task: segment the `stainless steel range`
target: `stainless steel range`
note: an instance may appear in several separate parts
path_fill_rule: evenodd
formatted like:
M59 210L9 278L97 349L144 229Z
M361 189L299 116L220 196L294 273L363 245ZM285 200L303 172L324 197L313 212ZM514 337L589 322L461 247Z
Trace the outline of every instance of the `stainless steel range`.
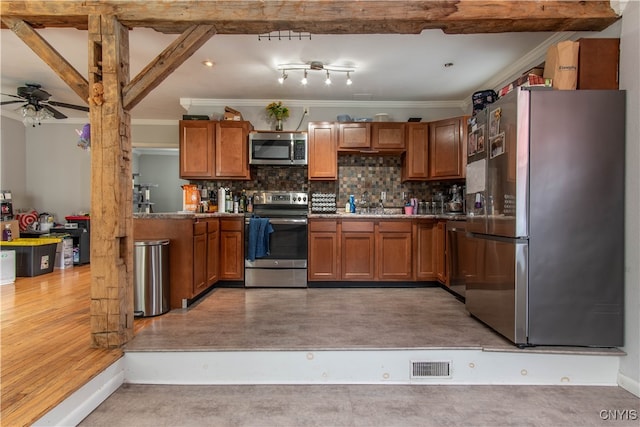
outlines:
M307 193L299 192L263 192L254 194L253 205L253 213L245 214L245 287L307 287L307 234L308 198Z

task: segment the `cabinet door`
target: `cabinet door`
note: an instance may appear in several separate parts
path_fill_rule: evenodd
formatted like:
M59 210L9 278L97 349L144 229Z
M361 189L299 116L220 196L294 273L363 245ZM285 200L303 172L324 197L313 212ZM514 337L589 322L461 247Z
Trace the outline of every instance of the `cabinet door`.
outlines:
M219 221L216 219L207 222L208 229L207 232L207 284L210 285L214 284L218 281L219 257L220 253L219 248L220 235L219 234Z
M429 179L428 168L428 123L408 123L406 129L407 129L406 146L406 152L402 162L402 181L412 180L421 181Z
M387 150L400 151L405 150L405 123L389 122L376 122L371 124L371 148L374 150Z
M239 121L223 121L216 124L215 153L215 177L220 178L243 179L250 179L248 159L248 123Z
M465 177L466 155L466 117L460 117L429 123L430 132L429 145L429 174L431 179L460 179Z
M392 221L380 221L376 235L377 267L377 280L386 281L405 281L412 280L412 244L411 221L405 221L400 222Z
M342 225L341 242L341 280L375 280L375 244L374 225L373 221L343 221Z
M338 123L338 149L344 149L348 150L355 149L368 149L371 147L370 128L370 123L363 122L361 123Z
M207 239L206 232L202 234L194 235L193 242L194 259L193 260L193 295L197 294L207 287L207 264L206 260L207 254Z
M243 259L244 251L243 246L244 242L243 233L243 218L237 219L220 219L220 253L219 276L220 280L243 280L244 276L244 264Z
M438 221L436 228L436 270L438 281L443 284L448 285L448 277L446 269L446 259L447 255L446 240L446 221Z
M308 281L334 281L339 280L338 271L338 246L337 221L333 220L326 221L322 220L314 220L309 222L308 265Z
M437 268L438 250L436 234L437 234L437 221L420 221L416 224L415 235L414 262L417 280L429 281L436 280L438 277L436 270Z
M311 122L308 127L309 158L308 171L308 176L309 180L337 180L337 153L335 127L334 123L326 122Z
M214 177L214 165L213 122L209 121L204 121L194 120L192 121L180 121L179 127L180 129L179 153L180 159L180 177L186 179L191 178L198 179Z

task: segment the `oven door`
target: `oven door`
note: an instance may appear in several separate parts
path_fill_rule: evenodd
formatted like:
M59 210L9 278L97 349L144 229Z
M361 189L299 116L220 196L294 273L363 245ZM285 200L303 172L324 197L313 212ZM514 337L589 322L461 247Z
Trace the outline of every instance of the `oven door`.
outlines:
M307 218L297 218L270 218L269 221L274 230L269 237L269 253L265 256L251 261L245 257L245 287L307 287ZM245 248L249 248L249 218L245 218Z

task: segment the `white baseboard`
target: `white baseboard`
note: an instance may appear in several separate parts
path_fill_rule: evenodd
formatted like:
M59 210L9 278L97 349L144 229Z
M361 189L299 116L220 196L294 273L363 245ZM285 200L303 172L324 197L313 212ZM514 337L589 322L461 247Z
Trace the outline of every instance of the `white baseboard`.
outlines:
M47 426L76 426L124 383L125 362L124 357L122 357L115 362L54 408L33 424L34 427Z
M617 380L618 385L636 396L640 398L640 382L637 380L626 376L619 372Z

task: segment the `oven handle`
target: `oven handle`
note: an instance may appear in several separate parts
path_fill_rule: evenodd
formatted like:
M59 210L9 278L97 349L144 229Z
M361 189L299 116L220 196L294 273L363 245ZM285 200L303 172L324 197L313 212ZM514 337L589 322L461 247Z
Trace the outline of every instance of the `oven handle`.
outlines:
M291 218L270 218L269 221L272 224L276 225L297 224L307 224L308 220L306 218L302 219L301 218L295 219ZM250 222L250 218L245 218L244 224L249 224Z

